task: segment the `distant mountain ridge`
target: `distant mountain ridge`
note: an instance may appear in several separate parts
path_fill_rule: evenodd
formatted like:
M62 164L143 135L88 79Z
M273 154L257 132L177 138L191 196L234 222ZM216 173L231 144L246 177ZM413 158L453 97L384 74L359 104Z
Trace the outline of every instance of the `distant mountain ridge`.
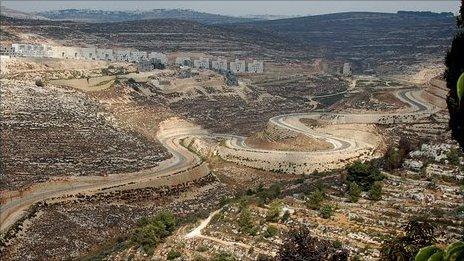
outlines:
M224 24L250 22L261 20L257 18L251 18L235 17L208 13L185 9L155 9L147 11L111 11L84 9L65 9L61 10L46 11L34 13L37 15L45 17L52 20L65 20L83 22L99 23L116 22L156 19L176 19L193 21L204 24Z

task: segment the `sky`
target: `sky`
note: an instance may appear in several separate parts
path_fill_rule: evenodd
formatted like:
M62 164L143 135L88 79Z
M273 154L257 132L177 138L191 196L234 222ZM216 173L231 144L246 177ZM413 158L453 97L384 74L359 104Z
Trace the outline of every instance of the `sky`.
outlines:
M1 4L6 7L26 12L65 9L71 8L84 9L117 10L146 10L162 8L170 9L174 8L189 9L205 12L234 16L266 14L281 15L310 15L352 11L395 12L399 10L418 11L451 12L456 13L459 11L460 0L424 1L377 1L373 0L357 1L333 1L329 0L323 1L249 1L245 0L239 1L221 1L217 0L203 1L106 1L104 0L98 1L9 1L2 0Z

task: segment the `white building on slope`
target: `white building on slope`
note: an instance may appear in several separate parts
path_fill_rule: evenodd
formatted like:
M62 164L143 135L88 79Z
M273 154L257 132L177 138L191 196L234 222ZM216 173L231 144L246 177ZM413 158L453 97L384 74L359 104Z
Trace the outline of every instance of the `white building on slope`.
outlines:
M149 60L154 59L160 61L163 65L167 65L168 61L167 56L165 54L157 52L152 52L148 54L148 58Z
M230 71L233 73L242 73L246 72L246 62L244 60L240 60L236 59L234 62L230 62Z
M223 59L216 59L218 60L213 60L211 64L213 70L224 71L226 71L228 69L228 65L227 60Z
M209 69L210 67L209 58L200 57L199 59L194 60L194 67L198 69Z
M247 72L252 73L263 73L264 71L264 65L263 61L258 61L254 60L253 62L249 62L247 68Z
M45 49L43 45L33 44L19 44L15 43L17 44L12 44L12 47L16 55L20 56L29 57L44 57L45 53Z
M114 55L114 53L112 49L103 49L97 48L96 51L97 60L111 61L115 60Z
M143 51L133 50L130 53L130 62L139 62L143 60L148 60L148 57L147 52Z

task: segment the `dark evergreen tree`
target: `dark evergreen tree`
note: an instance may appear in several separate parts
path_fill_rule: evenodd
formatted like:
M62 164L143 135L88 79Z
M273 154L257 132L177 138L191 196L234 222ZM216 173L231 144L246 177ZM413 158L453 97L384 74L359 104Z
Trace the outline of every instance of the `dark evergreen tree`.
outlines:
M311 236L310 230L306 227L303 226L290 231L287 238L277 254L276 260L283 261L318 261L322 260L333 261L347 261L349 257L349 253L346 249L340 248L335 248L330 241L320 239Z
M458 31L453 40L452 45L446 57L446 66L445 77L449 91L447 99L447 103L450 116L450 122L449 122L453 137L458 141L462 148L464 148L464 99L459 100L457 93L457 83L459 78L464 72L464 0L462 1L460 12L457 19Z

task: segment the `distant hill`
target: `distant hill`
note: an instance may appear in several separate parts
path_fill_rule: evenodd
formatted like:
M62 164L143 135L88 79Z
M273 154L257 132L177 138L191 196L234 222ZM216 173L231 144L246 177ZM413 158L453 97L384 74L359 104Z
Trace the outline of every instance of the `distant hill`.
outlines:
M116 22L155 19L176 19L193 21L204 24L218 24L239 23L260 20L256 18L244 18L227 16L207 13L183 9L155 9L147 11L110 11L83 9L66 9L62 10L47 11L35 13L38 15L54 20L64 20L95 23Z
M266 21L257 21L239 24L218 26L225 30L242 31L252 31L256 33L263 33L305 44L314 50L324 49L323 55L330 58L359 61L365 64L374 63L378 60L386 59L393 60L424 58L428 55L439 56L443 57L450 44L455 28L455 18L452 13L412 12L401 11L397 13L354 12L330 14Z
M3 16L7 17L23 19L40 20L48 20L48 18L36 14L28 13L11 9L7 8L3 6L0 6L0 14Z

